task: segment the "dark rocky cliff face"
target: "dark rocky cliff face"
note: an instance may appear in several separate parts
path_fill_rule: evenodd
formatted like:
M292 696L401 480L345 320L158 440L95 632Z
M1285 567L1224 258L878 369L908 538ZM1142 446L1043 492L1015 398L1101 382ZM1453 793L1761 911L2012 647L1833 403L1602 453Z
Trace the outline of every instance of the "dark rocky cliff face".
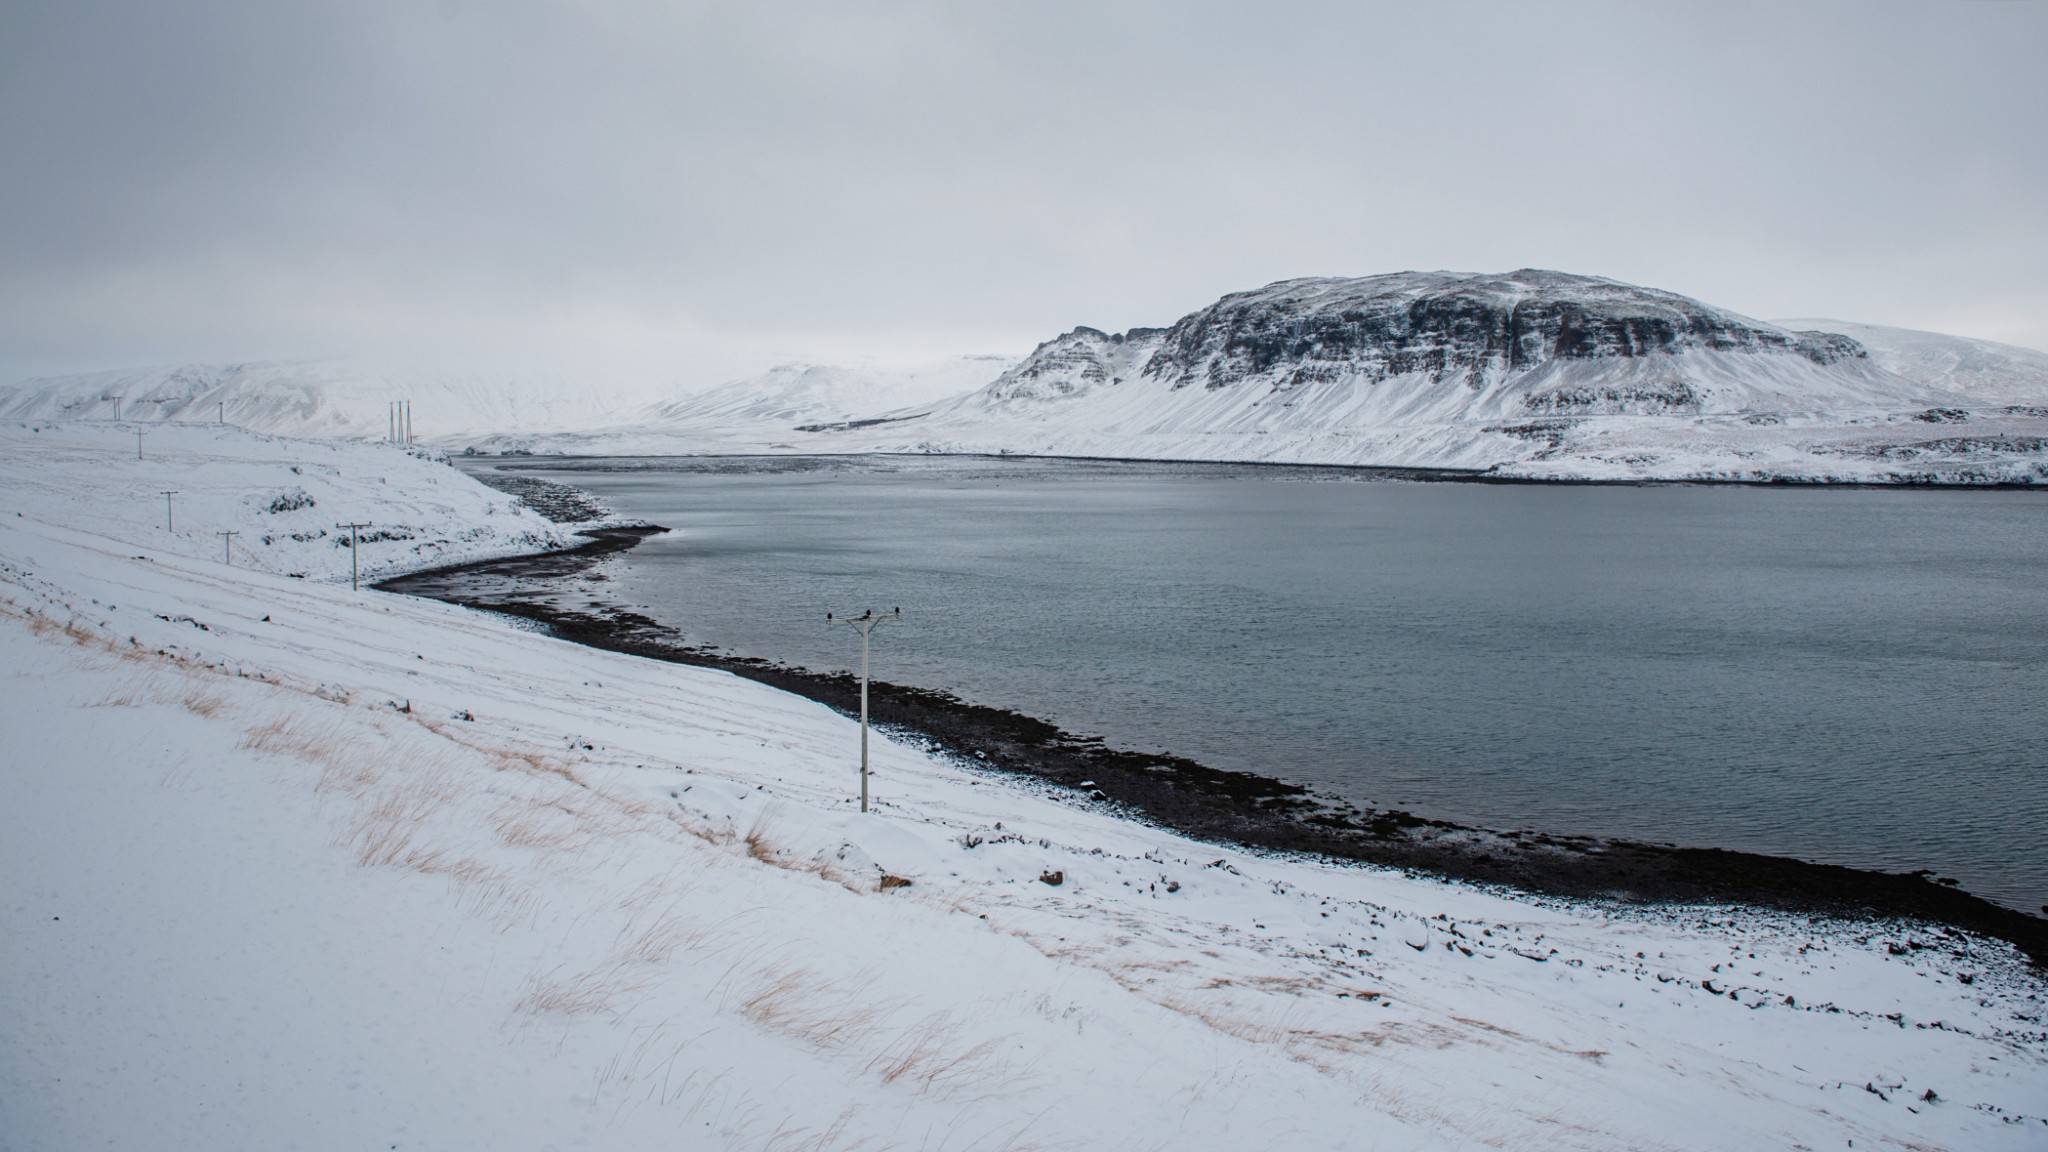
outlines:
M1085 325L1039 345L1029 356L990 386L990 394L997 399L1054 399L1085 391L1098 385L1119 383L1122 378L1137 371L1165 331L1157 328L1137 328L1115 335Z
M1473 387L1556 360L1585 360L1698 350L1799 356L1823 365L1866 356L1863 347L1847 337L1824 333L1795 333L1743 319L1678 295L1601 279L1527 269L1503 275L1408 273L1357 279L1318 278L1287 281L1228 296L1168 328L1141 370L1176 387L1224 388L1254 376L1279 387L1347 377L1375 380L1423 372L1436 381L1459 379ZM1059 353L1087 356L1101 345L1085 339Z

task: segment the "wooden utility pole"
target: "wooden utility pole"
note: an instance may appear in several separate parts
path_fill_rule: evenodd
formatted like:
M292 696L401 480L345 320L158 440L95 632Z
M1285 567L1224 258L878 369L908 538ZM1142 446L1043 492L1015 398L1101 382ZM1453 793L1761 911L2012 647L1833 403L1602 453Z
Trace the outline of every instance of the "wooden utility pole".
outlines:
M178 490L163 490L159 493L166 497L166 511L167 531L174 532L173 505L172 499Z
M826 618L829 623L843 623L854 627L860 634L862 642L860 713L860 809L864 814L869 808L869 639L872 630L882 622L901 618L900 607L880 615L870 608L858 617L836 617L829 612Z
M233 537L240 534L239 531L225 530L216 533L224 537L224 563L231 567L232 563L231 542Z
M136 434L137 442L137 456L138 460L143 460L143 438L146 433L141 430L137 430Z
M351 591L358 590L357 534L359 529L370 526L369 522L353 522L336 525L341 528L347 528L350 532L351 570Z

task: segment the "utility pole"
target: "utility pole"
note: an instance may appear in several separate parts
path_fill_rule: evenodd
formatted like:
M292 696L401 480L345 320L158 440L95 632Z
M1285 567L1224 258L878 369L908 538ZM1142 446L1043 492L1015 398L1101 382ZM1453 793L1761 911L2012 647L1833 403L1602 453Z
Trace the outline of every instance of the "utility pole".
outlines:
M885 614L879 614L870 608L857 617L836 617L829 612L826 618L829 623L843 623L854 627L860 634L862 641L861 674L860 803L863 814L869 809L869 638L872 630L882 622L901 618L900 606Z
M172 499L178 490L163 490L159 493L166 497L166 509L167 531L174 532L173 507Z
M233 536L240 535L239 531L225 530L216 533L224 537L224 563L231 567L232 563L231 541Z
M351 591L358 590L357 533L359 529L370 526L368 522L353 522L336 525L340 528L347 528L350 532L351 570Z
M389 401L387 405L387 416L388 422L387 441L395 442L397 438L397 420L396 413L397 407L395 401Z
M113 402L114 408L114 419L117 423L120 419L120 408L122 397L118 396L106 397Z
M412 445L415 441L413 429L412 412L410 399L403 402L403 419L404 437L406 445Z
M217 423L225 425L224 410L224 400L222 401L217 401L218 408Z
M141 430L137 430L136 434L137 442L137 459L142 461L143 457L143 438L146 433Z

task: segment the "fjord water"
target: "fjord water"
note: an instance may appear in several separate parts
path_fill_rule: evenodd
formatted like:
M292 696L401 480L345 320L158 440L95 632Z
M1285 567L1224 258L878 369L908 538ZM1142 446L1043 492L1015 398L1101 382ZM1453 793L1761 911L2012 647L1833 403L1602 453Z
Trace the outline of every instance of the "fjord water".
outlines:
M520 469L595 491L619 511L674 528L628 554L614 571L616 594L699 643L824 670L854 666L858 639L823 615L902 605L906 619L877 633L873 674L1024 712L1117 744L1280 777L1342 798L1480 825L1740 849L1892 871L1931 868L1975 893L2033 912L2048 898L2048 493L2001 491L1538 486L1384 481L1338 470L891 457L568 461Z

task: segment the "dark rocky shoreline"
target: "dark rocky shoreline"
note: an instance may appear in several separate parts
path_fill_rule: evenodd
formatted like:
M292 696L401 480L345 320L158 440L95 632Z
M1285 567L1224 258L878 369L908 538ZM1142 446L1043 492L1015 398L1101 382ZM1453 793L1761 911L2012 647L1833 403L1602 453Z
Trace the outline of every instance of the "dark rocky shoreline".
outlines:
M1797 913L1931 921L2006 940L2040 966L2048 968L2048 920L2013 911L1939 882L1929 873L1891 874L1740 852L1470 828L1394 810L1362 810L1256 774L1218 770L1186 759L1117 749L1019 713L960 700L943 692L872 681L870 707L874 723L920 737L936 749L995 770L1023 774L1080 791L1170 828L1201 838L1272 850L1312 853L1558 897L1644 903L1743 903ZM566 551L440 568L396 577L376 585L381 590L424 596L535 621L562 639L612 651L725 671L815 700L848 715L857 714L859 685L852 675L820 673L690 645L653 619L586 598L578 607L565 604L553 590L665 529L647 526L589 529L590 543Z

